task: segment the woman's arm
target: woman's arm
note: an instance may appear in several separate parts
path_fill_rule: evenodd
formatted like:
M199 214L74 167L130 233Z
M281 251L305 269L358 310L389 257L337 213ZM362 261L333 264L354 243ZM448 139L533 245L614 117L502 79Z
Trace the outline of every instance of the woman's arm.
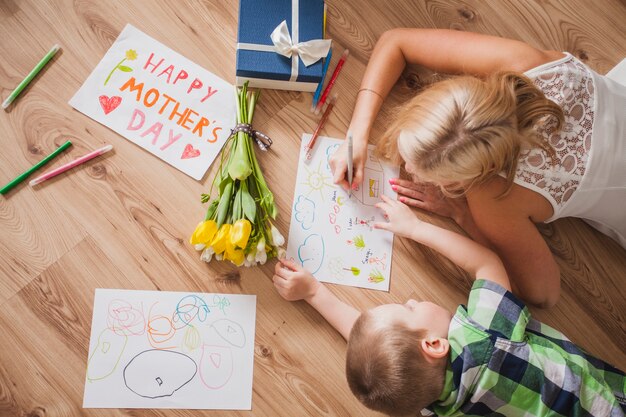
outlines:
M514 292L528 303L546 308L555 305L560 295L560 271L551 252L532 219L532 213L536 211L537 200L540 196L528 195L528 190L520 190L514 187L506 197L497 199L503 188L499 181L494 181L468 193L468 203L474 222L502 260L509 275Z
M353 133L354 147L354 183L359 184L362 180L363 167L367 154L367 144L372 126L385 98L386 98L407 64L421 65L435 71L456 74L462 73L480 75L502 70L524 71L562 56L561 52L540 50L523 42L475 33L440 29L420 29L400 28L390 30L382 34L375 46L361 83L349 129ZM342 146L333 156L330 161L335 183L347 188L346 173L346 149Z

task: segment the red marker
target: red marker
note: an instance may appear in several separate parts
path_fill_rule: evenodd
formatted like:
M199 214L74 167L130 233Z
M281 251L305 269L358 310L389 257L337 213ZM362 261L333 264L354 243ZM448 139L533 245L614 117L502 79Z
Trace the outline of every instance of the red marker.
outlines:
M347 48L343 53L336 67L335 68L330 80L323 93L315 109L315 113L316 115L320 113L330 92L330 91L335 83L338 76L346 60L349 55L349 51Z
M109 151L114 147L112 145L108 145L76 159L62 166L48 172L36 178L29 182L29 185L32 186L36 185L58 175L76 166L88 161Z

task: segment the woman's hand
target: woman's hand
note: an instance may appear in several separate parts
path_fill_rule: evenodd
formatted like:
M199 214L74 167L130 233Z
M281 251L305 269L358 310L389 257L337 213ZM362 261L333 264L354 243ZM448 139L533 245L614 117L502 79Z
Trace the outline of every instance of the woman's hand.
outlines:
M274 285L279 294L287 301L295 301L305 299L309 299L316 294L321 284L307 271L295 262L281 258L276 264L275 269L275 274L273 278Z
M349 187L347 168L347 157L348 151L347 140L345 140L330 158L329 163L333 176L333 182L348 191ZM363 180L364 167L367 157L367 137L363 137L357 138L355 134L353 137L353 179L352 184L354 190Z
M393 200L383 194L381 197L382 201L376 204L375 206L383 211L384 215L388 222L384 223L375 223L373 228L386 230L400 236L408 237L412 237L422 223L416 216L408 206L399 201Z
M460 225L464 222L460 219L464 219L469 212L467 201L465 197L451 198L445 196L438 187L433 184L416 182L400 179L392 179L390 182L393 190L397 192L399 196L398 200L410 206L425 210L444 217L448 217L454 220Z

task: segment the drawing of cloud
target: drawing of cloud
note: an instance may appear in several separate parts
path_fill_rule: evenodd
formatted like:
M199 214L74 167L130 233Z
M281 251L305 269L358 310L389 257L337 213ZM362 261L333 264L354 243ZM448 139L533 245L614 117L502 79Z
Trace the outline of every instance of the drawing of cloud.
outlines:
M329 160L330 158L340 146L339 144L333 144L335 145L328 146L326 150L326 157L327 165L327 169L330 170Z
M324 240L319 234L313 234L308 236L298 248L298 255L301 265L313 274L315 274L320 269L323 262L325 253Z
M136 355L124 368L123 375L126 386L137 395L147 398L154 398L169 397L193 379L197 372L197 365L190 357L179 352L162 350L147 350Z
M315 219L315 203L311 200L301 195L297 199L294 206L295 214L295 218L301 225L304 230L309 230L312 226Z

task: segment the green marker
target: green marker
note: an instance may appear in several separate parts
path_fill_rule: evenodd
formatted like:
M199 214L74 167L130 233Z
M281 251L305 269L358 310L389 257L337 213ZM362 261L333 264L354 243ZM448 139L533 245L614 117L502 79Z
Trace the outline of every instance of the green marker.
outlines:
M21 174L10 182L7 185L0 189L0 194L5 194L14 187L25 179L35 171L37 170L47 163L71 145L71 141L68 140L58 148L39 162L25 172Z
M55 44L49 52L45 56L31 71L26 77L13 91L2 104L2 108L6 109L22 91L52 58L57 52L60 48L59 44Z

